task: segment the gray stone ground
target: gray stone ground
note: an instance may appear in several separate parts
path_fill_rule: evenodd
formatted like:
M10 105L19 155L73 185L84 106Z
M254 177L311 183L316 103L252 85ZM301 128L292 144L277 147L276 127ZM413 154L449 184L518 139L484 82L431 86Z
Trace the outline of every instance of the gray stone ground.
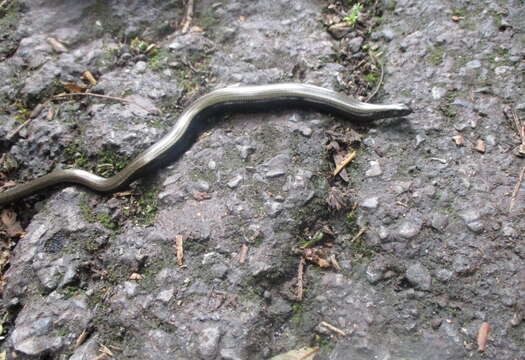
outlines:
M350 167L350 198L359 204L355 221L349 209L331 214L324 200L329 190L326 130L338 124L346 127L352 124L312 111L293 109L221 116L177 162L138 182L145 196L141 201L95 194L78 187L61 187L17 206L15 211L35 215L25 220L27 234L17 242L6 277L2 308L10 313L1 347L11 359L94 359L105 344L117 359L262 359L306 345L322 347L315 359L525 359L525 297L524 236L525 185L521 186L513 211L508 206L524 160L512 154L520 139L502 110L508 105L525 119L525 5L522 0L478 1L384 1L383 24L369 35L384 53L385 75L380 102L409 102L416 112L407 118L382 121L359 131L365 134L357 159ZM132 97L134 106L95 98L51 103L14 139L0 144L21 165L16 178L21 181L46 173L61 163L76 164L108 151L129 158L157 140L175 120L179 111L200 93L234 83L259 84L287 81L302 81L337 89L349 70L336 62L335 47L359 48L361 41L354 33L335 41L319 21L329 2L309 0L212 1L197 0L193 24L204 30L182 35L172 29L184 12L180 1L26 1L18 22L4 15L0 25L12 20L0 63L1 136L18 126L8 104L23 103L31 109L56 91L59 82L79 83L83 71L90 70L99 81L94 89L107 95ZM307 265L305 301L295 302L290 287L295 281L299 259L292 250L299 240L328 223L334 232L333 249L343 269L339 272ZM477 352L477 333L482 321L492 324L485 354ZM185 269L176 265L175 235L186 236ZM45 39L51 36L68 44L68 52L56 53ZM134 38L159 45L158 56L148 56ZM318 325L323 320L350 334L343 338ZM484 155L471 149L479 138L487 143ZM238 264L242 244L249 246L246 264ZM349 242L358 228L369 228L357 243ZM85 329L89 337L75 350L75 341ZM462 134L467 146L457 147L451 137ZM129 217L127 211L138 202L141 207ZM51 120L46 117L50 108L57 114ZM132 273L140 274L143 279L129 280ZM197 201L204 192L212 198Z

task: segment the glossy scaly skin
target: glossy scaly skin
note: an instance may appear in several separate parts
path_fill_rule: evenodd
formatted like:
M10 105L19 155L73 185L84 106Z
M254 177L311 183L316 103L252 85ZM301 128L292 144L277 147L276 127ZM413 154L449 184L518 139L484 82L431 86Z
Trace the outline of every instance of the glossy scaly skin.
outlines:
M80 184L98 192L112 192L129 183L139 172L149 169L159 158L167 156L170 150L179 144L189 130L190 126L203 111L218 110L222 107L243 107L248 108L255 104L271 105L292 102L296 104L314 105L333 112L341 113L358 120L374 120L383 118L404 116L409 114L413 111L405 104L398 104L384 105L364 103L328 89L306 84L288 83L267 85L228 87L213 91L199 98L182 113L169 133L133 160L130 164L117 174L109 178L104 178L83 170L77 169L56 170L46 175L15 187L0 194L0 205L4 205L33 194L43 189L62 183Z

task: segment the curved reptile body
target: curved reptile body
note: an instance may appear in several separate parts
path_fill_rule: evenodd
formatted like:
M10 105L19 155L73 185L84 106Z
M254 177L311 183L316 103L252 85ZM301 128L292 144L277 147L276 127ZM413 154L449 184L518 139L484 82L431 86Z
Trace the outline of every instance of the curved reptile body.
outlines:
M0 205L4 205L58 184L65 183L80 184L98 192L112 192L124 186L145 172L173 158L173 154L179 154L187 148L189 143L193 141L199 125L199 119L226 110L239 110L268 109L268 106L285 105L310 106L333 113L358 120L374 120L384 118L403 116L412 113L411 109L405 104L384 105L364 103L328 89L306 84L288 83L270 85L227 87L213 91L201 97L191 104L180 116L171 130L162 138L138 156L122 170L114 176L107 178L101 177L87 171L76 169L55 170L48 174L0 193Z

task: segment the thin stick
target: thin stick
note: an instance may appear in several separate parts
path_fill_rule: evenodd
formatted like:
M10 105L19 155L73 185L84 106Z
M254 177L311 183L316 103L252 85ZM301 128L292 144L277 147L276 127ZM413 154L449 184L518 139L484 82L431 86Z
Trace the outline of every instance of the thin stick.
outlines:
M352 243L359 239L367 230L366 226L365 228L360 229L358 233L354 236L350 242Z
M374 91L367 97L366 102L370 101L378 92L383 82L384 76L384 68L380 61L373 55L371 53L370 56L379 67L380 69L380 78Z
M181 23L182 29L182 33L185 34L188 32L192 20L194 8L194 0L187 0L186 7L186 9L184 17Z
M343 336L347 336L347 334L342 330L324 321L323 321L319 324L322 326L326 328L331 331Z
M186 267L184 264L184 252L183 245L184 237L181 235L176 235L176 242L177 258L177 262L180 267Z
M336 168L333 172L333 176L337 176L341 170L351 162L356 156L356 152L354 151L345 158Z
M305 258L301 257L298 269L298 273L297 294L297 301L301 301L303 300L304 292L304 272Z
M240 258L239 260L240 264L244 264L245 263L248 252L249 249L247 245L243 244L241 249Z
M511 199L509 208L509 212L511 212L515 205L516 200L517 196L525 175L525 168L524 166L520 174L518 181L515 186Z

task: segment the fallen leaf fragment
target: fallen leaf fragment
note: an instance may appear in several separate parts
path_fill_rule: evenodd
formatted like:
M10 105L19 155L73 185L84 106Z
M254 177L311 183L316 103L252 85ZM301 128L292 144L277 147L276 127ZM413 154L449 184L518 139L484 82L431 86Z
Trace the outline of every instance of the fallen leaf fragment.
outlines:
M85 86L81 86L73 83L61 83L61 85L71 93L84 93L87 88Z
M478 344L478 349L481 353L485 350L486 345L488 341L488 337L490 330L490 324L486 322L483 322L480 327L478 334L477 340Z
M478 139L474 148L473 149L481 153L485 153L486 149L486 146L484 141L480 139Z
M206 200L211 198L211 195L205 192L194 192L192 195L195 200L200 201Z
M25 234L20 224L17 220L17 215L15 212L5 209L4 209L0 216L1 220L4 225L6 229L7 236L12 238L21 236Z
M141 280L145 277L142 275L137 273L133 273L129 276L129 280Z
M46 40L56 53L64 53L68 51L67 47L59 41L57 39L50 37L49 36Z
M453 136L452 139L458 147L460 147L465 145L465 141L463 135L455 135L457 136Z

